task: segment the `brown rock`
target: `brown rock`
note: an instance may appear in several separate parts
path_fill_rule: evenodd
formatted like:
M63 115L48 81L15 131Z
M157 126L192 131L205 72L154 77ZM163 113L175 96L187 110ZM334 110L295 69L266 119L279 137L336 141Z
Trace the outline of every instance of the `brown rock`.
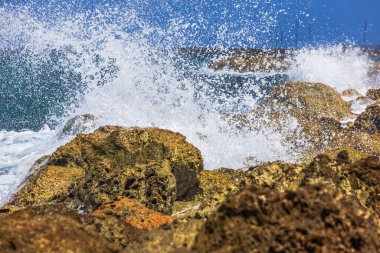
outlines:
M100 128L92 134L81 134L69 143L61 147L49 158L48 162L29 177L10 203L22 206L64 201L74 208L79 208L89 211L95 210L102 204L119 196L137 199L150 208L165 213L170 213L175 199L185 199L194 197L199 185L198 174L203 168L203 161L199 150L187 142L184 136L170 131L152 128L142 129L137 128L127 129L117 127L108 126Z
M186 252L190 252L190 250L193 245L195 238L201 227L204 221L200 219L194 219L189 221L177 222L173 223L166 226L157 230L153 230L141 236L136 240L129 245L122 253L133 253L138 252L151 253L155 253L159 252L161 253Z
M39 253L65 253L69 252L78 253L98 253L114 252L105 239L98 235L90 231L86 231L84 226L79 223L77 218L77 214L71 213L68 210L60 212L65 212L65 214L56 213L57 206L39 208L29 208L24 210L20 210L4 216L0 216L0 252L9 253L13 252L28 253L32 252Z
M309 185L293 191L282 193L275 190L257 188L253 186L246 188L226 201L206 222L197 236L193 248L194 252L322 252L378 252L380 248L379 236L377 232L377 225L373 217L369 215L363 210L353 205L332 189L323 185Z
M367 97L373 100L375 100L380 99L380 89L369 89L366 94Z
M122 198L115 201L113 201L103 204L99 209L92 212L92 215L96 217L107 217L111 216L116 217L120 219L124 219L127 223L136 228L144 230L149 230L156 229L160 227L165 224L171 223L173 221L173 217L165 215L147 208L140 203L136 200L126 198Z
M380 107L378 106L369 106L363 113L359 115L357 119L356 119L353 127L358 130L372 134L380 133Z
M342 96L351 97L358 97L362 96L357 90L353 89L347 89L342 92Z

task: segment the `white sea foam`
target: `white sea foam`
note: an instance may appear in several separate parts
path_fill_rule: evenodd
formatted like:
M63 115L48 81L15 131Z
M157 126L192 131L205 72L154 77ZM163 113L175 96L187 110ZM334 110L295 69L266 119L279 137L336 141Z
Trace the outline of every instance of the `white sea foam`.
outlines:
M350 47L345 47L340 45L338 46L322 47L313 49L307 48L300 50L295 53L294 60L290 72L291 79L300 81L311 82L318 82L327 84L339 91L342 91L346 89L355 89L364 94L368 86L368 71L371 63L367 55L358 48Z

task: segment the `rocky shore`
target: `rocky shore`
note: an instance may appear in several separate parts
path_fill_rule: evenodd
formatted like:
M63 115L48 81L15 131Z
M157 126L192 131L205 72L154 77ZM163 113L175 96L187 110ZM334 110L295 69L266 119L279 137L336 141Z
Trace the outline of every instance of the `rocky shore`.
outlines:
M155 128L137 128L127 129L116 126L104 126L89 134L80 133L70 142L59 148L52 154L38 160L30 170L29 176L6 205L0 208L0 252L73 252L77 253L108 252L189 252L380 252L380 90L372 89L365 95L353 90L347 90L341 94L325 84L313 83L288 83L275 88L258 109L243 115L226 115L224 119L241 130L267 126L282 131L293 122L297 122L297 127L286 132L285 138L303 153L298 162L280 161L264 163L246 169L226 168L211 171L204 167L201 152L182 135L168 130ZM364 101L366 109L359 114L351 108Z

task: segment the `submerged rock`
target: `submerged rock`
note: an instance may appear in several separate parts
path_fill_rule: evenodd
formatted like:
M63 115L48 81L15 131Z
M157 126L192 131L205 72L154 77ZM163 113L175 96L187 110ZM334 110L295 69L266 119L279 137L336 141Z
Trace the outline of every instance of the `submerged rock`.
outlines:
M369 215L364 210L354 206L335 191L323 185L308 185L293 191L282 193L276 190L258 188L254 186L248 187L228 199L206 222L197 236L193 248L193 252L378 252L380 248L379 236L377 232L377 225L373 217Z
M20 210L4 216L0 216L0 252L23 252L27 253L31 252L40 253L64 253L68 252L83 253L98 253L114 252L113 248L109 247L108 242L102 237L91 231L86 230L84 226L79 221L79 215L72 211L66 210L62 207L58 206L45 206L43 207L28 208L24 210Z
M61 147L51 155L46 165L29 177L10 203L22 206L52 202L59 202L64 201L74 208L79 208L89 211L95 210L102 204L120 196L137 199L150 208L163 213L171 213L174 200L192 198L198 189L198 175L203 169L203 161L199 150L187 142L184 136L170 131L153 128L142 129L140 128L126 129L118 127L107 126L100 128L90 135L80 134L69 143Z

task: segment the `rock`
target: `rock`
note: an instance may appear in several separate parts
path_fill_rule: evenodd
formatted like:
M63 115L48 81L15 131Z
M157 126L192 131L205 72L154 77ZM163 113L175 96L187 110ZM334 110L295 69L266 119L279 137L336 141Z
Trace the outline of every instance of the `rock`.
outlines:
M224 201L226 197L239 190L239 189L243 184L247 184L247 173L241 170L236 170L223 168L217 170L209 171L205 170L200 173L200 186L199 192L195 197L195 201L176 201L174 207L174 216L178 219L199 218L203 218L208 217L211 213L215 211L219 204Z
M54 166L46 166L41 168L37 173L30 175L26 182L22 185L22 189L16 193L16 199L14 203L21 206L27 206L30 204L38 204L47 203L51 200L57 200L64 199L69 193L69 191L73 183L81 179L85 176L84 170L79 167L74 166L70 167Z
M298 188L302 181L304 177L304 172L305 166L303 165L289 164L279 161L272 163L266 163L262 165L258 166L254 168L250 172L248 177L253 184L261 187L265 187L278 190L282 192L286 190L293 190Z
M80 208L86 211L92 211L98 208L101 204L110 201L119 196L137 199L147 207L166 214L171 213L174 200L193 198L198 188L198 175L203 169L203 161L199 150L187 142L184 136L170 131L153 128L142 129L140 128L126 129L118 127L107 126L100 128L90 135L80 134L69 143L61 147L52 154L46 165L29 177L10 203L21 206L54 202L65 202L73 208ZM57 181L58 186L52 183Z
M24 210L20 210L4 216L0 216L0 252L22 252L51 253L60 252L64 253L68 252L85 253L98 253L114 252L113 248L109 246L107 241L100 236L92 232L86 230L78 221L77 217L78 215L67 210L61 211L66 213L64 214L56 213L57 206L46 207L28 208Z
M77 135L77 134L86 132L90 131L95 128L98 117L95 116L91 114L84 114L82 115L78 115L68 120L66 124L65 124L61 133L62 136L72 135L73 136Z
M369 106L363 113L359 115L357 119L355 120L354 125L353 127L357 130L365 132L372 134L380 133L380 107L378 106Z
M344 159L342 159L342 153L337 158L339 159L331 159L326 155L317 156L309 166L305 170L305 176L303 180L303 184L312 183L323 183L328 184L348 197L356 204L369 209L370 212L380 215L380 184L378 183L380 180L380 161L378 157L374 156L369 156L352 163L347 151L344 155Z
M334 149L326 150L326 151L322 153L326 155L331 159L338 159L337 157L340 153L345 152L346 152L351 162L355 162L361 159L368 157L368 153L362 151L352 147L348 146L341 146L339 147ZM303 158L301 161L303 163L307 163L307 164L311 163L314 158L320 154L314 154Z
M379 236L377 232L377 225L373 216L368 215L366 211L353 205L332 189L323 185L308 185L293 191L287 191L283 193L276 190L258 188L254 186L245 188L222 204L218 210L206 222L197 236L193 248L193 252L376 252L380 250Z
M176 222L165 227L157 230L153 230L141 236L127 247L122 253L133 253L137 252L152 253L160 252L161 253L186 252L192 248L193 244L196 236L202 225L204 221L199 219L194 219L190 221L180 222Z
M317 152L321 152L328 148L331 149L336 142L340 139L343 128L341 121L353 117L349 103L341 98L340 94L330 87L324 84L316 83L308 83L292 82L274 88L269 95L258 108L250 113L250 119L252 126L257 128L258 131L264 127L268 127L275 130L281 134L287 145L291 144L300 154L312 154Z
M202 171L200 175L200 184L201 194L197 195L198 200L203 200L207 199L209 201L214 201L218 203L222 202L226 197L232 193L237 191L239 189L231 179L231 178L226 175L222 172L218 171Z
M104 204L97 210L96 210L90 214L96 217L107 217L111 216L116 217L120 219L124 219L127 223L134 227L138 229L147 230L157 229L163 225L173 222L173 217L165 215L147 208L140 203L136 200L126 198L122 198L115 201L112 201Z
M209 68L218 71L225 69L241 72L273 72L271 71L279 72L283 72L289 69L290 64L287 60L285 54L281 54L273 52L259 52L261 53L247 54L236 54L231 56L224 59L214 61L209 64Z
M348 89L344 90L342 93L341 92L342 96L347 97L358 97L362 96L357 90L353 89Z
M380 99L380 89L369 89L366 94L367 97L373 100L377 100Z
M318 83L291 82L277 87L275 87L263 103L263 106L283 111L301 120L306 116L308 117L312 116L318 118L330 118L339 121L352 116L349 103L343 100L338 92L332 88L324 84Z

